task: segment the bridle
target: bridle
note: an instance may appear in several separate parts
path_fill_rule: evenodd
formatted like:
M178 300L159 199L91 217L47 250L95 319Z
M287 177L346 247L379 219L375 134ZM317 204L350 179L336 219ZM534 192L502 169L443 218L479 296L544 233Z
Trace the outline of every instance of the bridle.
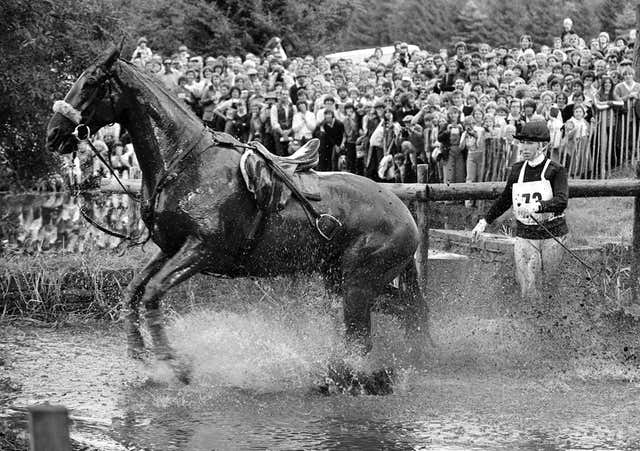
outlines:
M201 154L216 146L229 147L242 154L246 149L250 149L261 155L267 164L290 190L301 204L309 220L315 227L322 237L328 241L332 239L338 229L342 226L341 222L331 215L319 213L315 208L303 195L268 153L263 152L260 146L250 144L232 143L221 140L207 126L203 125L201 132L191 145L184 151L179 151L172 160L165 164L164 171L157 180L151 193L145 203L149 214L148 221L152 224L156 200L165 187L179 176L183 169L179 167L186 157L193 153L207 134L212 133L212 142L197 154ZM101 66L97 66L105 73L97 79L96 86L89 96L82 104L79 110L64 100L54 102L54 112L59 113L76 125L71 134L80 142L85 141L100 160L108 169L126 194L137 203L143 202L138 196L131 193L124 185L113 169L95 147L89 138L91 134L90 127L85 124L91 121L95 113L95 108L86 120L82 120L83 113L95 100L100 94L106 80L110 103L114 117L116 116L113 81L122 87L121 83L116 74L106 70ZM146 240L139 240L138 236L127 236L110 230L99 224L84 212L82 207L79 211L86 220L100 230L106 233L128 241L136 241L129 246L133 246L146 243L151 237L150 229Z
M60 114L76 125L71 135L79 142L85 142L91 149L95 155L110 172L127 195L135 202L140 203L141 199L129 191L124 185L113 168L96 148L90 139L91 133L91 128L85 124L90 122L95 114L95 108L90 114L84 122L82 119L83 113L99 96L104 87L103 83L106 81L111 108L115 118L116 115L115 100L115 96L113 84L113 75L101 68L105 72L104 79L99 81L90 95L82 104L78 109L65 100L61 100L54 102L53 111ZM97 222L90 216L86 213L85 209L81 205L80 212L85 220L103 232L127 241L134 241L138 240L139 236L125 235L107 228ZM132 246L145 243L148 239L134 243L133 242Z

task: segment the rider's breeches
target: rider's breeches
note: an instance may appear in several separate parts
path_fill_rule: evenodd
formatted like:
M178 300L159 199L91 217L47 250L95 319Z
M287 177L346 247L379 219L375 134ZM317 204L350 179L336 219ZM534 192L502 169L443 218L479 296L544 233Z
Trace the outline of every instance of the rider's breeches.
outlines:
M546 282L556 279L564 254L564 249L559 243L552 239L533 240L516 237L514 247L515 271L516 278L521 290L522 298L539 297L542 285ZM561 243L566 244L567 236L566 235L557 238Z

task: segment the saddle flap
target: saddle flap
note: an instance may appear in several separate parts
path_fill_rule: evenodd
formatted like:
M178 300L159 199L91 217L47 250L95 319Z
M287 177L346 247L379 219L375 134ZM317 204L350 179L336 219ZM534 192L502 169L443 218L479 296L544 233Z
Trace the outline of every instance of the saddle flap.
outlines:
M316 167L319 162L319 152L320 140L315 138L310 140L293 154L287 157L283 157L270 153L263 144L257 141L253 141L251 144L257 147L257 152L266 158L278 164L280 167L293 166L294 168L293 172L301 172L310 170Z
M242 156L240 162L240 170L247 189L253 194L259 208L264 211L271 212L282 210L292 195L291 191L278 176L274 174L261 155L257 154L251 150L247 150ZM287 161L278 165L282 170L292 181L297 190L307 199L317 201L321 200L318 174L314 171L296 172L297 166L294 162Z

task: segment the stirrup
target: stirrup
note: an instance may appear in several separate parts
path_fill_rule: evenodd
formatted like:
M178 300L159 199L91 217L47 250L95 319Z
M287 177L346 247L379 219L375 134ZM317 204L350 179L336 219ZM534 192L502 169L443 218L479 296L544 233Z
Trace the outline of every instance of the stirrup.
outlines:
M342 225L340 221L333 216L329 214L322 214L315 219L316 227L321 236L328 241L332 240L339 229ZM322 230L326 228L326 232Z

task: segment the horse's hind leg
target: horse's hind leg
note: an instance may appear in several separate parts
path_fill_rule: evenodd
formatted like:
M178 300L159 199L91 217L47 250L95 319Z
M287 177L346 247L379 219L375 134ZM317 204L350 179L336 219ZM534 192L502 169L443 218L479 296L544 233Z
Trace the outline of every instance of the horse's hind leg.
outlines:
M171 361L172 366L178 377L186 383L189 377L187 368L176 363L173 351L169 344L163 324L163 316L160 310L159 302L161 297L172 287L185 280L197 273L203 268L207 255L204 251L202 241L190 236L179 251L171 257L159 271L151 279L147 285L142 299L146 308L146 318L154 348L154 353L158 359Z
M412 350L414 355L423 355L425 347L434 347L434 343L431 337L430 330L430 314L428 305L423 296L418 279L418 273L415 261L412 257L401 274L399 280L400 289L399 294L402 298L398 301L403 304L404 312L402 319L408 339L411 339L413 348Z
M150 279L157 273L167 260L168 256L163 251L158 251L147 263L143 269L136 274L127 287L124 294L125 316L125 329L127 337L128 351L129 356L137 359L141 358L144 352L144 343L140 332L139 309L139 302L143 295L145 286Z
M375 291L365 284L357 283L360 281L352 280L346 280L344 287L344 301L343 308L346 331L346 338L349 343L355 345L357 349L364 353L368 353L372 349L371 328L371 308L373 300L376 296Z

